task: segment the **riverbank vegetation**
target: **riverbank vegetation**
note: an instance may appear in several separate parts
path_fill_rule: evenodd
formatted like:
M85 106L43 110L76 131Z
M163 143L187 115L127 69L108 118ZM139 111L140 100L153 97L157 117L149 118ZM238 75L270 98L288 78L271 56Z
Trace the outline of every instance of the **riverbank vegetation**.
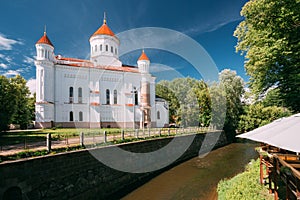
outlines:
M260 185L258 177L259 177L259 160L254 161L253 159L246 167L246 169L243 173L239 174L232 178L227 180L223 180L219 182L217 190L218 194L218 200L229 200L236 199L243 200L241 199L249 200L247 199L264 200L271 200L275 198L271 195L270 195L268 190L265 186L261 185Z

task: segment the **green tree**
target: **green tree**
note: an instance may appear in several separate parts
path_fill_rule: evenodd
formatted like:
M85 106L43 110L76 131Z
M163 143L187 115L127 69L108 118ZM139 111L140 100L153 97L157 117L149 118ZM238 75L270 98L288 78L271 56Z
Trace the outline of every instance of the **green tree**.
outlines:
M238 127L240 115L242 110L242 104L241 99L244 92L244 83L243 79L239 76L235 73L237 72L226 69L220 73L219 78L219 83L213 84L210 88L210 92L212 100L217 108L216 113L215 120L218 121L216 125L218 129L221 128L225 131L228 140L232 141L235 139L236 131ZM225 111L218 113L218 110ZM224 127L219 127L223 125L224 123ZM227 105L223 105L224 102ZM224 108L224 107L226 107L226 112ZM222 99L225 98L225 101ZM222 120L225 118L225 121Z
M220 84L222 84L224 89L226 93L226 98L227 106L225 122L224 126L224 130L228 132L229 133L234 133L233 136L235 136L235 132L238 126L240 114L242 110L242 104L241 99L244 92L244 83L243 79L239 76L238 77L236 73L237 72L226 69L220 73Z
M15 114L14 112L12 123L17 124L19 124L21 129L26 129L31 117L29 101L29 97L30 93L29 89L26 85L26 81L24 78L19 75L16 76L10 79L11 85L14 87L15 91L16 102L17 108Z
M170 123L177 123L178 117L177 111L179 108L179 103L174 92L169 88L169 82L167 81L162 81L156 85L156 95L168 101L169 107L169 119Z
M265 106L263 107L273 106L282 107L286 107L285 103L281 97L279 89L275 88L270 90L269 90L264 98L263 97L262 104Z
M14 114L17 107L16 100L16 91L10 82L9 79L4 76L0 75L0 132L8 130L8 125L12 122L12 118Z
M30 115L29 119L31 120L29 121L34 121L35 119L35 107L36 97L36 93L34 93L32 97L31 95L28 100L28 107Z
M245 55L246 60L245 67L248 75L250 75L250 86L257 95L262 94L270 88L276 86L279 92L280 98L284 100L285 104L293 110L299 112L300 110L300 53L300 0L286 0L282 1L274 0L251 0L245 4L241 12L244 19L235 30L234 34L238 39L236 50Z
M292 114L291 113L288 109L282 107L272 106L268 106L266 107L260 102L249 106L246 106L245 109L244 113L240 116L240 119L238 128L239 132L247 132L255 129L259 127L267 124L279 118L286 117Z
M207 85L203 80L202 80L195 83L192 89L192 92L196 95L198 103L199 114L199 125L202 126L207 127L210 125L211 119L211 99L208 86Z

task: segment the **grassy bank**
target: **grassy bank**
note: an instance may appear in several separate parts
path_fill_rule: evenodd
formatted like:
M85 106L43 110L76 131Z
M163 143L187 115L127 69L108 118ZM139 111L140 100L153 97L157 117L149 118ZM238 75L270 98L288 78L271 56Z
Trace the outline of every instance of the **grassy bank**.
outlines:
M258 200L272 200L274 197L270 195L267 188L259 184L259 160L254 161L253 159L246 167L246 170L242 173L228 180L223 180L219 182L217 190L218 192L218 199L221 200L230 200L234 199L245 200L253 199Z

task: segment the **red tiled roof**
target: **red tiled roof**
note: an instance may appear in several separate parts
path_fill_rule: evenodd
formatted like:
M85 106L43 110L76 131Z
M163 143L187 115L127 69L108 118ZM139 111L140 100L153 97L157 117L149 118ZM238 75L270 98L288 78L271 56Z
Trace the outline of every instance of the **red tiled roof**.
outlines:
M106 23L105 21L103 24L92 36L99 35L104 35L115 36L115 35L111 29L110 29Z
M36 44L47 44L53 47L55 46L51 43L51 42L49 38L47 36L45 31L44 34L39 40L38 40Z
M115 71L127 72L138 73L138 69L132 66L123 65L122 67L103 66L96 66L91 62L87 60L83 60L74 58L68 58L56 56L57 61L61 61L62 62L57 62L57 64L62 65L76 67L83 67L101 69ZM63 62L65 61L70 61L68 62Z
M87 60L80 59L74 58L69 58L56 56L56 59L65 61L78 62L86 62L91 63L91 61Z
M148 57L144 51L144 49L141 55L138 60L146 60L150 61Z

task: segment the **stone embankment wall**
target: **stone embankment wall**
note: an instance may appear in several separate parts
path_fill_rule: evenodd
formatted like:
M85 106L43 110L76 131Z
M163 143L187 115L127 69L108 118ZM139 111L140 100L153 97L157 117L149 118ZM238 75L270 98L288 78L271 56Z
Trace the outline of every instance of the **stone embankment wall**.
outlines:
M192 143L182 156L169 166L154 172L140 173L134 173L122 172L111 168L105 165L93 157L90 151L94 151L99 153L113 147L108 146L91 150L84 150L40 157L20 160L11 162L5 162L0 164L0 200L5 199L28 199L32 200L49 199L55 199L59 200L68 199L78 200L85 199L117 199L149 180L160 173L174 166L179 163L198 155L202 143L206 135L214 137L212 132L207 134L197 134ZM171 142L173 137L164 138L124 144L120 144L119 147L130 152L139 152L141 153L154 151L159 149ZM224 133L222 133L216 144L210 144L216 148L226 145L227 141ZM184 135L176 138L183 141L188 137L194 137L194 135ZM210 146L209 141L206 145ZM174 151L177 148L173 147Z

